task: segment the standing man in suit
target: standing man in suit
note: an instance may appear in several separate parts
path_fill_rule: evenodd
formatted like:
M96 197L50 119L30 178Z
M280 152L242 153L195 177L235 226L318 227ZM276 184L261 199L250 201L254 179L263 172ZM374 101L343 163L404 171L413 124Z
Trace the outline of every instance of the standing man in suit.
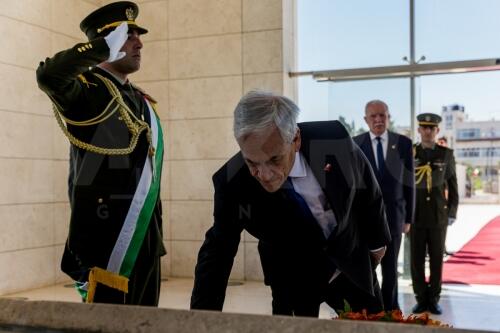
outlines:
M388 106L384 101L374 100L367 103L365 109L365 119L370 131L353 138L366 155L375 173L382 192L392 240L388 245L385 255L381 262L382 276L382 293L385 310L391 310L400 309L398 301L398 257L403 233L407 234L413 221L414 207L414 166L412 152L412 141L405 136L394 133L387 130L390 117Z
M417 116L419 126L418 131L421 137L421 143L415 145L414 151L416 178L416 201L415 224L410 233L411 245L411 271L413 288L417 303L412 310L415 314L428 310L434 314L442 314L442 309L438 303L440 298L442 279L443 256L447 227L455 222L459 199L454 157L453 150L436 144L436 137L439 132L440 115L431 113L425 113ZM430 275L429 282L426 282L425 271L425 263L426 251L429 255L430 265ZM447 188L447 197L445 193Z
M191 301L191 309L222 310L227 283L243 229L259 240L258 247L266 284L271 286L273 314L318 317L320 303L325 301L336 310L343 309L345 299L356 312L366 308L370 312L379 312L383 306L374 269L383 256L390 237L385 215L381 192L367 160L338 121L313 122L296 124L299 108L288 98L264 92L250 92L241 99L234 112L234 134L241 150L213 175L215 189L214 208L214 225L207 231L205 241L199 252Z

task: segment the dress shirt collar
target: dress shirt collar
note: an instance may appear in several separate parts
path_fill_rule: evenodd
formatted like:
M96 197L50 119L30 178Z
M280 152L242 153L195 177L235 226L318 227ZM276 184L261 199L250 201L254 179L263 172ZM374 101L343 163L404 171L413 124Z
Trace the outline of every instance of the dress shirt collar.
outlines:
M306 167L305 162L300 152L296 152L295 159L294 163L290 172L289 177L295 178L299 178L306 177L307 175L307 171Z
M388 142L388 132L386 129L380 136L382 140L382 142ZM370 131L369 132L370 138L372 142L375 141L375 140L377 136Z

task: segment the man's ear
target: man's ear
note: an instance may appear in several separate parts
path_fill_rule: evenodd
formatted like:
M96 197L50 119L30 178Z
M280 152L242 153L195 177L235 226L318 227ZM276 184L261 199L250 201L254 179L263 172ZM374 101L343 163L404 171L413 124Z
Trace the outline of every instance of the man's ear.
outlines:
M297 128L297 132L296 133L293 141L294 145L295 152L298 152L300 150L301 144L301 137L300 128Z

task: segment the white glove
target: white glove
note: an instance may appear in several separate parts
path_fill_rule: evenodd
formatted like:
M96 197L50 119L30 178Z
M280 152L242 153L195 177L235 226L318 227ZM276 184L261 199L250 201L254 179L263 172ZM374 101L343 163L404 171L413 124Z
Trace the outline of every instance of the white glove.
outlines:
M448 218L448 226L451 226L456 220L455 218L449 217Z
M122 22L116 29L110 33L104 38L110 50L109 57L106 62L112 62L120 59L124 57L127 53L120 51L123 46L128 38L128 25L126 22Z

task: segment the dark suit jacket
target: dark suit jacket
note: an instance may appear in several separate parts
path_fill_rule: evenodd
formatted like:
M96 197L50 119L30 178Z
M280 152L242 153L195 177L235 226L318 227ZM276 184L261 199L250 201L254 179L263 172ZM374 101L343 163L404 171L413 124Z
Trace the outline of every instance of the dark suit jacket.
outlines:
M212 176L215 188L214 225L207 231L205 241L200 250L195 271L195 280L191 303L191 308L221 310L223 305L226 286L240 239L240 234L243 228L258 239L262 265L266 282L272 286L291 285L291 293L318 293L325 286L337 267L360 288L373 295L373 269L368 250L382 247L391 241L385 215L381 193L367 160L351 139L343 126L337 121L299 123L302 141L301 151L323 190L334 212L338 226L327 240L317 223L308 223L300 220L282 190L272 193L266 192L255 178L251 176L239 152Z
M367 157L373 169L377 175L377 178L382 191L389 227L392 235L401 234L404 223L413 223L414 218L415 198L415 187L414 166L411 140L405 136L388 131L388 142L387 153L385 161L385 169L381 176L378 172L371 141L370 136L368 132L357 136L353 138Z

